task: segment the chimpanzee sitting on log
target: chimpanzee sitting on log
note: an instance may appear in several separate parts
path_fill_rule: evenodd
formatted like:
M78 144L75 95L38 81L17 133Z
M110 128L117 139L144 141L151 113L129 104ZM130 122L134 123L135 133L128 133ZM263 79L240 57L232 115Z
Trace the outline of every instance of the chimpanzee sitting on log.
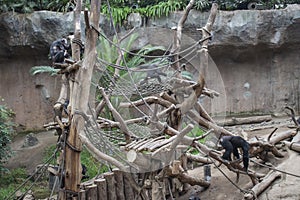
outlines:
M239 136L224 136L220 139L220 143L225 150L226 150L222 157L224 159L230 161L232 161L231 154L232 152L237 159L239 159L240 158L238 150L238 148L241 148L243 152L243 161L244 169L247 173L248 169L249 159L249 152L248 152L250 147L249 143L241 137Z
M53 63L64 63L65 58L69 58L70 56L68 52L69 49L70 51L70 46L67 41L67 39L63 38L61 39L59 39L53 42L50 47L50 56Z

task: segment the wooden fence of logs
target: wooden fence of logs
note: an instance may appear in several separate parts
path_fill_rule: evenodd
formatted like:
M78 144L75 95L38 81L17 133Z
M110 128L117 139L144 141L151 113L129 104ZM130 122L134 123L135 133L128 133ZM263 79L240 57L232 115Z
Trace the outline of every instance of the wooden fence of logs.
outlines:
M120 169L115 168L110 172L102 173L101 178L97 178L88 182L84 183L81 184L81 189L79 193L79 200L101 199L102 200L114 200L119 199L117 200L135 199L139 195L131 186L130 182L126 176L123 175L127 172L125 172L118 170Z

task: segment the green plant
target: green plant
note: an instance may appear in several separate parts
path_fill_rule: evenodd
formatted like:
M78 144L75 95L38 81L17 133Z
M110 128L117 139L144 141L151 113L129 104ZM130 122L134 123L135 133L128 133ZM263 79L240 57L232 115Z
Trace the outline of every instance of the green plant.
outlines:
M152 6L148 6L146 16L149 17L159 17L164 16L162 15L168 16L169 13L172 12L179 10L181 10L186 7L186 2L182 1L168 0L170 1L164 2L165 1L160 2L157 4Z
M4 12L11 11L22 13L30 13L37 10L49 10L61 12L65 12L73 10L75 6L75 4L73 0L53 0L55 1L49 0L0 0L0 12Z
M108 171L108 167L105 165L103 165L93 157L91 153L85 148L83 148L83 151L81 153L81 163L85 165L87 168L87 176L90 178L92 178L99 174L103 173Z
M109 19L110 17L110 13L113 19L113 22L116 24L121 24L127 17L132 11L132 9L131 8L127 6L123 7L108 7L108 5L103 4L105 5L101 6L101 13L105 14Z
M60 12L65 12L72 11L75 7L75 2L72 0L55 0L53 1L49 0L47 5L47 9L50 10Z
M87 175L91 178L96 176L97 174L105 172L108 170L107 166L101 166L101 163L95 159L89 151L84 147L82 152L81 153L81 163L85 165L87 168ZM47 161L50 157L51 158L54 153L56 149L56 145L51 145L51 146L45 149L44 151L43 162ZM57 160L53 159L50 164L55 165L57 165L56 161ZM59 156L58 154L55 156Z
M12 121L12 119L14 115L13 111L5 106L6 105L0 105L0 175L5 169L3 166L4 163L11 157L12 153L11 149L9 145L11 143L11 139L13 132L14 134L14 129L15 125ZM4 101L0 96L0 100L3 102Z
M54 69L53 67L49 66L35 66L30 69L30 73L31 75L35 75L41 73L48 73L52 76L57 75L57 74L60 69Z
M204 10L207 10L210 6L210 2L207 0L196 0L195 3L194 8L197 10L202 10L200 11Z
M17 187L25 181L27 177L27 173L25 169L23 168L17 168L12 170L4 172L1 174L0 185L0 199L5 199L13 193ZM26 189L26 187L25 187L21 189L21 191L25 191Z
M30 13L37 9L38 5L35 1L19 0L15 0L11 1L7 0L2 0L0 6L0 10L4 12L7 11L11 11L23 13Z

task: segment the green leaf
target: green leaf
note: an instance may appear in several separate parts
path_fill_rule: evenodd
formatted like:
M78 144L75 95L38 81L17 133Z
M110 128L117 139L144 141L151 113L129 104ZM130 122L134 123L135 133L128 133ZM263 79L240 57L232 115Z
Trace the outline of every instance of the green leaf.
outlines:
M53 67L49 66L34 66L36 67L32 67L30 70L30 74L32 75L35 75L41 73L50 73L51 76L56 75L57 75L57 72L61 70L59 69L54 69Z

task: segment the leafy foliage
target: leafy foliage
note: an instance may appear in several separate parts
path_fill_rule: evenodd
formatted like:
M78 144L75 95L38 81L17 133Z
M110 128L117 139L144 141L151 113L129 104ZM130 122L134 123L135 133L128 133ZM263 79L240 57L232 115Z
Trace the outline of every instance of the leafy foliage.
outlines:
M25 181L27 177L28 176L26 171L25 168L17 168L15 169L1 173L0 186L0 199L7 199L7 197L11 195L19 185L23 183L23 181ZM27 189L23 187L21 191L23 192Z
M57 71L58 73L59 69L54 69L53 67L49 66L35 66L30 69L30 73L31 75L35 75L41 73L48 73L52 76L57 75Z
M72 11L75 7L75 2L72 0L51 0L53 1L48 1L47 8L48 9L53 11L64 12Z
M129 14L135 12L140 14L145 17L156 17L167 16L171 12L179 10L183 10L189 2L189 0L147 0L143 1L135 0L109 0L110 10L107 1L102 1L101 12L106 15L110 17L110 12L115 24L120 24L126 19ZM0 12L4 12L11 11L23 13L30 13L37 10L48 10L61 12L65 12L72 11L75 7L75 0L0 0ZM251 2L255 2L259 3L263 5L265 9L275 8L275 5L279 5L278 8L284 8L288 4L299 3L299 0L269 0L271 1L263 0L214 0L216 1L208 0L195 0L194 10L195 9L202 11L208 10L211 6L212 2L218 3L221 10L247 9L247 5ZM90 6L87 0L85 7L89 8Z
M75 4L73 0L0 0L0 12L4 12L11 11L22 13L30 13L34 11L41 10L49 10L61 12L65 12L73 10L75 6Z
M96 176L97 175L108 171L108 167L104 165L102 166L100 162L96 160L88 150L84 147L82 152L81 153L81 163L85 165L87 168L87 175L91 178ZM52 145L44 150L43 162L45 162L51 158L51 157L55 151L56 147L56 145ZM55 165L57 164L55 159L53 159L50 164ZM57 156L59 156L58 154Z
M11 138L14 131L15 124L12 122L12 118L14 114L12 110L8 108L4 105L0 105L0 174L2 174L2 173L5 169L3 166L4 163L11 157L12 153L11 149L10 149L9 145L11 142ZM4 101L0 96L0 98L2 101L3 102Z

